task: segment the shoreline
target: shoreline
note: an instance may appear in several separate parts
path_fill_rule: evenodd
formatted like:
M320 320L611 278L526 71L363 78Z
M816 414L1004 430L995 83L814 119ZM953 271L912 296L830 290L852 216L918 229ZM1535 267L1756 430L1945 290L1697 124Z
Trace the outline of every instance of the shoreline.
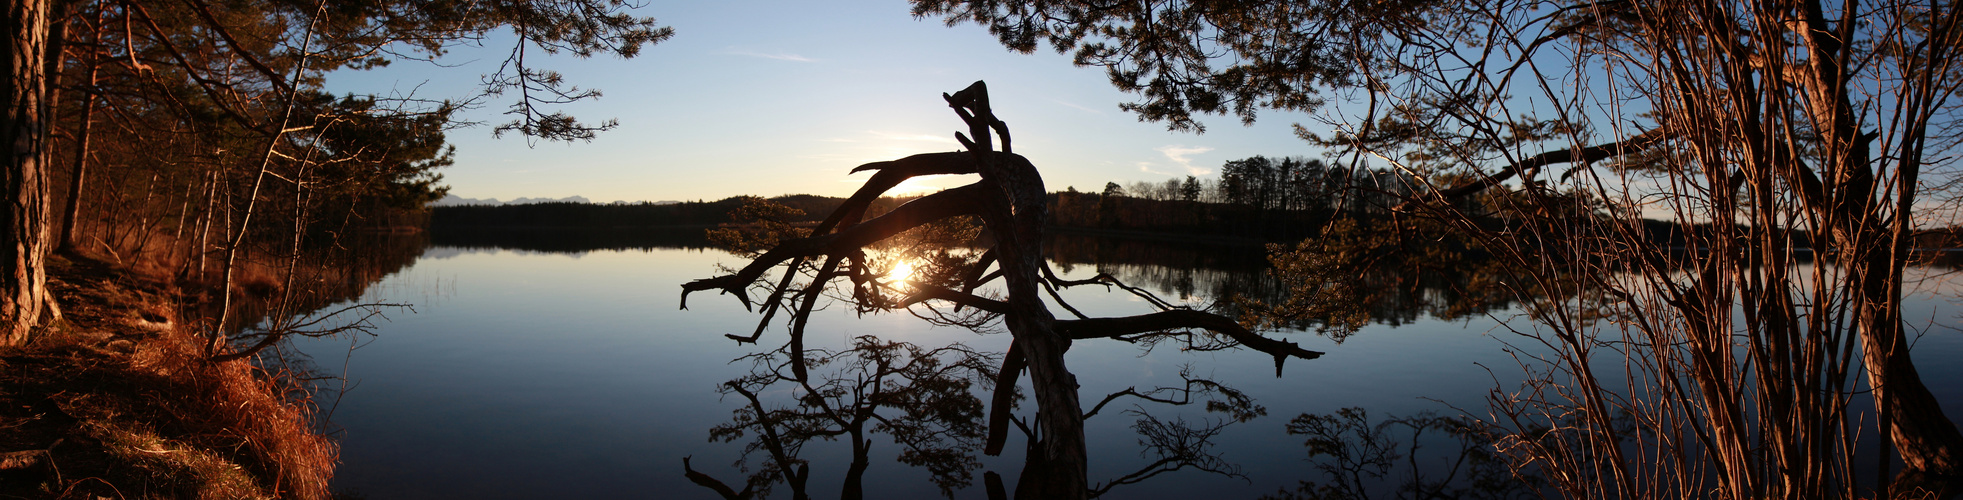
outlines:
M203 356L204 337L179 319L179 309L189 298L172 283L86 257L63 255L50 257L49 287L61 309L61 319L35 331L26 346L0 348L0 458L0 496L36 498L81 494L87 497L284 498L331 499L328 485L339 457L336 443L319 433L308 401L289 399L291 384L245 360L212 363Z

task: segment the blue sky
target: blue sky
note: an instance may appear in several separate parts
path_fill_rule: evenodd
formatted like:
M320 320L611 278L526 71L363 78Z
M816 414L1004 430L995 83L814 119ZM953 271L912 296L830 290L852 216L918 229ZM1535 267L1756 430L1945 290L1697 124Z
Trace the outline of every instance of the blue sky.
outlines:
M715 199L742 194L848 195L866 175L847 176L854 166L918 153L957 150L952 133L964 127L938 96L986 79L997 115L1010 125L1016 149L1040 167L1050 189L1098 190L1106 182L1154 181L1215 172L1224 161L1256 155L1307 155L1315 152L1294 136L1291 124L1316 122L1310 115L1267 112L1253 127L1243 127L1234 116L1211 117L1205 135L1169 132L1161 123L1142 123L1116 106L1134 98L1111 87L1101 69L1073 67L1067 56L1046 51L1025 55L1005 50L979 25L946 26L938 19L915 20L903 0L854 2L772 1L656 2L636 10L676 29L675 37L627 60L606 56L583 60L566 55L530 59L534 66L561 71L571 83L605 92L601 99L562 108L586 121L617 118L621 125L590 142L529 144L515 135L493 140L488 126L453 131L448 138L458 149L457 164L442 172L454 195L473 198L563 197L579 195L599 202ZM493 72L510 48L508 37L493 37L481 48L457 49L436 64L403 60L383 70L337 72L328 79L332 91L385 94L414 92L419 98L467 97L483 74ZM497 101L463 118L499 124L506 101ZM951 178L901 187L916 190L957 186L967 181Z

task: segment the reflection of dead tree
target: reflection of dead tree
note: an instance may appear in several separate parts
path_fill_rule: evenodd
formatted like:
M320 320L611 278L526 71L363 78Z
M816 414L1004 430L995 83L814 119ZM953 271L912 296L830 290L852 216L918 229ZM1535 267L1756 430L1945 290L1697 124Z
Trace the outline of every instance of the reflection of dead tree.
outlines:
M735 412L733 421L711 430L711 439L727 442L753 435L755 439L744 447L745 456L761 451L768 457L739 492L684 463L689 479L730 499L767 495L773 483L784 481L797 499L808 498L809 463L799 456L805 444L814 439L832 440L843 437L851 446L851 463L846 472L840 498L862 498L863 475L870 464L871 432L885 433L903 448L900 461L927 469L944 494L971 485L973 470L979 467L974 455L984 431L981 423L982 403L969 388L977 384L988 386L995 378L994 357L959 345L929 350L910 344L864 336L855 339L852 349L840 353L811 350L803 363L811 370L835 363L844 364L834 375L818 381L796 378L784 370L795 363L778 350L745 357L754 363L752 375L727 382L721 389L724 395L740 395L748 404ZM779 384L791 384L796 406L772 408L765 405L758 393L780 389Z
M1010 420L1004 392L1015 386L1022 370L1028 370L1037 407L1026 463L1016 490L1019 498L1085 499L1091 492L1087 477L1083 419L1075 378L1065 366L1064 355L1074 340L1096 338L1134 339L1162 332L1206 329L1201 345L1244 345L1274 356L1278 367L1289 356L1312 360L1321 354L1258 335L1221 316L1174 308L1145 316L1058 320L1041 300L1046 291L1055 299L1055 288L1083 284L1111 284L1109 277L1073 282L1057 279L1044 263L1041 246L1046 195L1038 172L1028 160L1011 152L1008 128L991 113L985 86L980 82L944 99L968 125L967 134L955 134L968 151L917 155L858 168L875 172L863 187L806 237L782 242L733 274L685 283L683 297L694 291L717 290L736 295L747 307L752 305L747 289L773 267L787 263L786 272L770 290L757 333L739 340L754 341L780 309L791 309L789 350L793 379L806 380L802 335L810 313L829 281L848 277L855 286L855 300L864 296L862 290L882 288L864 249L914 228L958 216L978 216L987 235L984 253L957 276L970 277L957 289L935 283L914 283L899 306L936 299L997 314L1015 339L1004 356L989 417L986 453L1000 453ZM914 176L978 173L981 181L920 198L877 218L864 220L869 203L887 190ZM978 293L980 286L1000 281L1000 298ZM809 285L794 286L797 275L811 271ZM994 135L1002 136L1002 150L994 150ZM813 271L806 263L822 261Z
M1083 416L1086 420L1099 413L1106 405L1123 397L1132 397L1156 403L1179 406L1195 403L1195 396L1210 398L1204 402L1206 411L1228 414L1226 419L1204 421L1199 427L1180 418L1169 421L1162 420L1139 409L1128 410L1124 413L1138 417L1132 427L1153 461L1136 471L1092 487L1089 497L1100 497L1116 486L1141 482L1155 476L1184 469L1192 469L1246 480L1237 467L1211 452L1212 439L1229 425L1245 422L1266 414L1266 409L1256 404L1244 393L1211 380L1192 377L1190 366L1181 370L1180 377L1185 381L1181 387L1161 387L1142 392L1133 387L1108 395Z
M835 365L840 367L818 380L798 380L787 371L792 362L781 349L744 357L752 363L752 374L723 384L720 393L741 396L744 406L734 411L734 420L711 430L711 440L730 442L750 437L737 467L750 471L749 454L764 453L764 460L745 481L741 491L683 461L687 478L727 499L763 498L780 481L790 488L794 499L810 498L811 468L802 451L813 440L845 440L851 447L851 462L845 470L840 498L863 498L864 474L870 465L871 433L889 434L901 448L900 462L925 468L945 496L972 484L972 471L979 466L974 454L983 438L982 403L971 389L993 385L997 357L958 344L930 350L906 343L884 341L874 336L861 336L844 352L810 349L805 363L811 372ZM1189 422L1183 419L1163 420L1136 408L1123 411L1138 418L1132 426L1152 461L1136 471L1092 487L1088 496L1097 498L1117 486L1141 482L1164 473L1191 469L1245 479L1237 468L1212 452L1213 438L1228 426L1267 414L1245 394L1217 382L1192 376L1190 367L1180 373L1183 385L1142 390L1134 387L1108 395L1083 415L1088 420L1113 403L1127 397L1177 407L1201 402L1208 413L1226 414L1226 418ZM795 405L772 407L761 394L785 392L787 386ZM1027 432L1028 422L1012 418L1013 423Z

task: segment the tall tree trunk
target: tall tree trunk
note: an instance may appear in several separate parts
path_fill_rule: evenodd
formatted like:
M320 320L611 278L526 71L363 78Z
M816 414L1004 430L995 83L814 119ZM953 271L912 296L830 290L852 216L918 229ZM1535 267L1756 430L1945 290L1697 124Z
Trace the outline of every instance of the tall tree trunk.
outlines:
M96 90L98 83L98 54L95 47L101 42L102 11L99 5L92 28L92 40L86 62L88 70L88 88L84 91L79 128L76 134L72 177L63 211L63 225L56 244L63 250L71 250L78 246L73 233L80 221L81 198L87 178L87 164L93 115L98 94Z
M1863 135L1855 97L1869 90L1854 81L1854 61L1859 59L1845 33L1835 33L1826 13L1836 10L1822 0L1809 0L1798 12L1806 28L1799 40L1807 54L1802 82L1816 129L1824 135L1824 168L1818 177L1818 194L1805 199L1816 216L1832 222L1835 250L1841 250L1863 358L1877 410L1886 420L1883 431L1906 465L1903 476L1921 484L1900 484L1893 487L1930 487L1954 496L1963 463L1963 435L1944 413L1938 401L1920 379L1909 354L1901 321L1901 290L1910 212L1914 204L1923 154L1921 144L1926 131L1913 124L1936 110L1928 101L1904 100L1914 133L1897 141L1886 141L1879 161L1870 146L1875 137ZM1890 201L1896 202L1892 221L1883 213ZM1896 496L1911 492L1905 489L1895 489ZM1931 40L1945 47L1947 41ZM1932 85L1925 81L1908 85Z
M1027 161L1012 161L991 152L991 126L999 124L992 113L985 85L980 81L949 98L949 104L973 113L962 117L969 123L974 146L970 146L984 182L995 184L1006 196L990 197L991 206L982 212L988 227L995 228L1000 270L1004 277L1010 313L1003 319L1019 351L1024 355L1037 408L1036 420L1041 431L1031 441L1015 495L1019 499L1086 499L1089 488L1083 411L1079 398L1077 381L1065 364L1065 354L1073 342L1056 331L1056 318L1041 301L1041 279L1043 226L1047 207L1046 191L1039 173ZM1005 134L1002 153L1010 152Z
M1963 458L1963 434L1945 414L1939 402L1922 381L1911 359L1900 316L1900 282L1901 266L1884 251L1872 251L1859 268L1861 302L1857 307L1862 354L1878 411L1887 416L1884 432L1900 455L1905 467L1892 489L1896 495L1911 494L1913 488L1925 488L1932 491L1943 490L1954 495Z
M4 190L5 201L0 205L0 264L6 267L0 271L0 345L18 345L25 342L30 328L41 323L44 314L56 314L46 287L45 260L49 244L45 174L43 167L48 134L47 84L45 72L50 18L50 2L46 0L8 0L5 22L11 35L6 90L8 109L4 122L0 122L0 139L10 144L5 166L0 166L0 190Z

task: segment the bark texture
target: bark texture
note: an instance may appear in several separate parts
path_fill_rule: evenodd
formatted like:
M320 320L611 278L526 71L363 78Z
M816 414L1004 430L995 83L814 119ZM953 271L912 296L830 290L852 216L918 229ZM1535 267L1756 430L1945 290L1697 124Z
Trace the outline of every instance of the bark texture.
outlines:
M7 117L0 124L0 138L9 144L6 164L0 168L0 189L5 191L5 202L0 204L0 219L6 226L0 233L0 262L6 268L0 272L0 345L18 345L25 342L30 328L37 326L52 309L46 286L45 261L50 237L47 225L47 189L44 165L49 123L45 66L48 39L50 4L47 0L8 0L5 22L10 32L9 62L6 77Z

